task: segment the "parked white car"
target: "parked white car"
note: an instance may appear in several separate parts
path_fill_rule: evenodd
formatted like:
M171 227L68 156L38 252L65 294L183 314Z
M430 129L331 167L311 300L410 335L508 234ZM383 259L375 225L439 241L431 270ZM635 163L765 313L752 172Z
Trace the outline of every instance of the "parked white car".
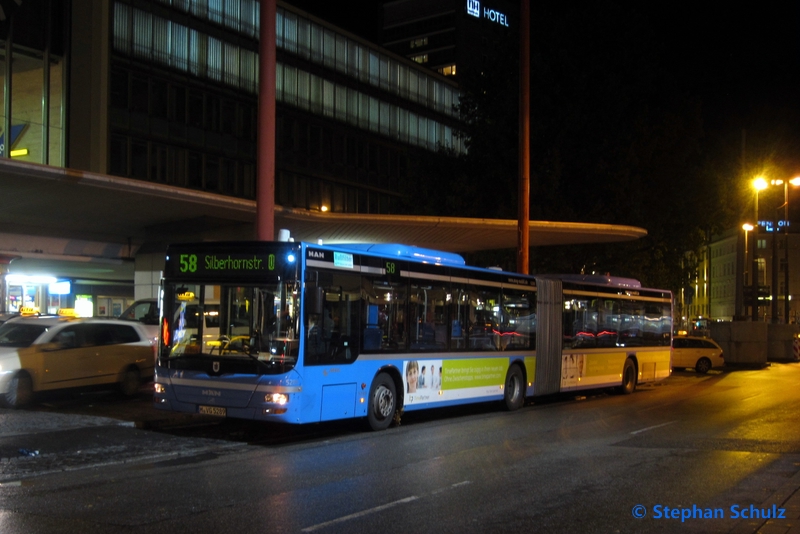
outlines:
M678 368L692 368L702 374L707 373L710 369L724 366L724 359L723 352L720 346L710 338L695 337L689 336L674 336L673 341L672 364L673 369Z
M122 313L119 317L121 320L138 322L145 326L149 338L154 340L157 344L159 333L159 321L160 315L157 298L148 298L136 301L125 310Z
M0 325L0 399L9 407L16 408L30 403L35 393L42 391L103 385L116 383L125 396L136 395L143 380L152 380L156 345L150 338L143 325L135 322L124 322L111 319L72 319L50 316L16 317Z

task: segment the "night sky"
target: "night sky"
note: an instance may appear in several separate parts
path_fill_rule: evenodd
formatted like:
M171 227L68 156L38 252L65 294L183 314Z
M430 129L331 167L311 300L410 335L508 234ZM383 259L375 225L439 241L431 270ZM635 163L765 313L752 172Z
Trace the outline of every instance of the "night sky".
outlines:
M649 14L660 33L660 38L667 44L675 74L683 79L687 88L701 96L709 110L708 119L724 125L727 118L738 115L744 123L758 123L758 114L768 108L779 109L785 106L795 106L800 82L800 27L797 2L774 3L747 2L742 5L713 3L715 7L707 6L684 9L676 8L663 4L663 9L652 8Z
M611 0L577 2L531 1L531 219L597 222L645 227L649 236L626 247L582 248L543 255L541 269L571 272L585 263L602 266L602 270L645 280L652 286L678 288L684 283L679 270L686 250L696 247L707 232L721 232L752 221L754 195L750 180L758 175L786 179L800 174L800 1L738 3ZM517 204L509 201L509 191L516 191L516 130L517 126L516 37L511 33L507 47L497 40L489 52L488 76L474 86L459 72L467 100L477 98L490 120L469 123L471 148L464 166L430 171L439 185L426 196L427 203L413 208L440 215L515 218ZM377 0L339 2L287 1L370 41L380 43L381 5ZM782 192L776 187L760 195L759 218L777 217L776 207L782 204ZM790 220L800 220L799 192L790 194Z
M737 121L744 127L760 127L764 122L785 116L787 107L794 107L800 85L800 2L667 2L611 1L593 4L619 6L632 21L642 20L654 34L653 39L662 45L654 60L674 73L688 92L702 96L709 128L730 127ZM349 0L345 2L320 2L316 0L288 0L293 4L311 13L370 40L379 41L381 18L381 3L377 0ZM541 11L557 12L562 2L531 2L532 17L542 16ZM625 38L625 20L615 31L624 35L608 35L609 39ZM564 9L562 15L566 17L574 16L577 10Z

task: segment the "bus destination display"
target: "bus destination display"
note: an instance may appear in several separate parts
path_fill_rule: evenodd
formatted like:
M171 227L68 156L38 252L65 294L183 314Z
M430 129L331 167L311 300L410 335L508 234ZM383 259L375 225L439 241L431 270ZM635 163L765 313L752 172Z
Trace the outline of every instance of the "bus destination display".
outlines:
M231 251L215 249L211 250L203 250L183 248L170 250L167 256L166 269L167 276L174 276L203 278L209 276L230 278L260 276L275 274L285 274L287 268L293 270L296 263L294 255L289 251Z

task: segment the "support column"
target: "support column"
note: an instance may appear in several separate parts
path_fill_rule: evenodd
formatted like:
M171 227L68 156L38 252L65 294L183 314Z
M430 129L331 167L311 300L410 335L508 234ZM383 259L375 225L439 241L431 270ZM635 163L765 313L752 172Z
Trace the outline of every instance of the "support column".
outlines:
M165 264L165 253L141 253L136 255L134 267L134 299L139 300L147 298L159 298L160 284Z
M530 70L530 0L522 0L520 10L520 48L519 71L520 80L519 99L519 174L518 197L518 248L517 271L522 274L529 274L529 247L530 229L529 225L530 211Z
M10 263L19 258L19 256L14 256L0 255L0 314L8 313L7 305L8 297L8 292L5 275L8 274Z
M276 102L276 0L262 0L260 9L259 77L258 140L258 149L257 164L258 172L256 201L257 205L256 235L258 240L269 241L275 240L274 223L275 192Z

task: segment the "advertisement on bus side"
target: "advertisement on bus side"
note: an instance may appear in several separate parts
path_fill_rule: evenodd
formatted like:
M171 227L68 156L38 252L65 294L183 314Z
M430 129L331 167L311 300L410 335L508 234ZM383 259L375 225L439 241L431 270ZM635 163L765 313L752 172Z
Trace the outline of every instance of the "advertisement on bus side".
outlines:
M404 362L404 372L405 404L409 406L415 404L438 402L460 399L487 397L501 394L508 366L508 361L501 359L483 358L481 359L447 360L408 360Z

